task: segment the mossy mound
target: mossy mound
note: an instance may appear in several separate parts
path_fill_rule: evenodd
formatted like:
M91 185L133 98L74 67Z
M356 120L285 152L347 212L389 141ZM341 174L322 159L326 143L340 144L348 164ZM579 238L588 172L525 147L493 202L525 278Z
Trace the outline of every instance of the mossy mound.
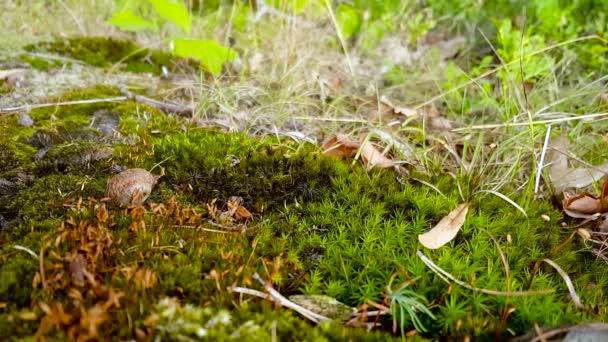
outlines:
M182 68L197 69L198 65L195 61L184 59L163 51L139 47L131 41L104 37L81 37L79 38L58 39L54 41L27 45L24 49L30 52L44 52L56 54L74 59L96 67L106 68L120 63L120 70L137 73L152 73L158 75L162 74L164 66L168 71L173 72ZM21 60L28 63L34 68L44 70L49 68L49 63L39 58L24 55Z
M434 185L436 189L386 170L367 170L359 165L318 154L318 147L310 144L280 143L273 138L254 138L193 127L145 106L129 102L92 104L31 111L36 125L23 131L14 127L14 119L6 118L0 153L32 178L19 183L16 192L0 198L0 213L17 222L0 232L0 302L7 303L0 315L0 335L20 338L38 333L51 338L150 339L154 337L222 340L247 335L249 339L264 341L276 331L277 337L289 340L392 340L393 319L403 323L403 330L415 332L411 316L384 316L377 320L381 327L373 333L335 323L313 326L286 309L273 309L273 302L229 291L233 286L264 291L252 276L257 273L283 295L304 294L328 295L352 307L389 305L398 284L406 283L433 315L417 312L422 327L418 335L429 338L474 336L479 338L508 337L510 331L519 334L533 327L606 319L604 289L608 282L604 263L583 250L583 242L569 239L572 231L559 225L561 215L549 203L512 196L526 211L527 217L495 194L468 190L465 179L478 180L483 178L474 174L457 178L442 174L414 176ZM157 164L166 170L145 206L126 209L116 208L103 200L105 183L113 175L112 164L150 169ZM424 249L417 238L464 200L470 203L468 218L455 240L437 250ZM489 294L446 283L416 255L420 250L435 264L470 286L499 291L555 290L551 293L518 297ZM551 258L569 274L584 303L595 303L588 311L576 309L559 274L547 266L535 266L544 258ZM90 127L90 118L101 110L119 113L110 117L118 131L110 137ZM100 88L66 94L71 99L115 93L113 88ZM253 217L250 221L229 216L235 197ZM32 143L36 132L59 132L59 138L46 145ZM96 158L97 146L112 149L112 157ZM66 134L83 131L83 127L93 130L93 136ZM43 256L41 260L14 246L21 246ZM506 277L501 252L510 266ZM44 156L34 156L47 147ZM461 199L461 192L473 194Z

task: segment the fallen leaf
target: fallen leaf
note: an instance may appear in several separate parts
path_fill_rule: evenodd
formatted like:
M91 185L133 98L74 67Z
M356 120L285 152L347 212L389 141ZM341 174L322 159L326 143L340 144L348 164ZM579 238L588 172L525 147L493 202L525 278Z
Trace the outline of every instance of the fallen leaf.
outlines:
M469 203L462 203L448 214L448 215L441 219L439 223L429 231L423 234L419 235L419 240L422 245L430 249L436 249L444 245L454 239L460 229L464 223L468 211Z
M599 198L586 192L573 195L566 193L565 191L562 203L564 211L568 216L575 218L587 219L594 220L599 218L602 213L608 212L608 178L606 178L602 185L601 193Z
M382 168L387 168L392 167L395 165L394 161L384 155L373 146L371 142L367 142L362 146L361 153L361 157L363 161L366 165L368 169L370 169L375 166Z
M367 142L363 143L359 140L357 140L344 134L336 134L336 135L327 140L322 146L323 150L323 154L339 157L352 157L356 155L359 150L362 161L367 167L369 169L376 166L382 168L386 168L395 166L395 162L391 159L387 157L375 148L371 142Z
M323 154L338 157L346 157L346 158L355 156L361 144L360 144L359 140L357 140L344 134L337 134L324 142L322 146L323 150Z
M608 170L608 163L592 168L571 168L568 164L568 151L570 144L568 140L565 136L558 136L549 143L545 164L547 168L550 180L556 193L560 193L569 188L579 189L584 188L604 177Z
M380 100L380 105L381 107L379 111L384 112L388 111L395 115L401 115L407 117L416 116L420 114L417 110L406 107L394 105L387 97L381 95Z

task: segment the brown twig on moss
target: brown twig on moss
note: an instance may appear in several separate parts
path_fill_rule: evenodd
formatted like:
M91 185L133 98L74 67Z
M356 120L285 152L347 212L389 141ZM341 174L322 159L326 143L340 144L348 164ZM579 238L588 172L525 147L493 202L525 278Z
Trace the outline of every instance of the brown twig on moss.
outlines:
M139 94L135 94L131 92L125 88L121 88L119 92L129 99L158 109L164 112L169 112L181 115L193 115L196 109L195 104L189 105L173 104L156 100Z
M0 114L4 114L22 111L29 111L33 109L48 107L87 104L107 102L118 102L127 100L129 98L126 96L117 96L119 97L114 97L94 99L80 100L60 102L49 103L31 104L21 106L0 108Z

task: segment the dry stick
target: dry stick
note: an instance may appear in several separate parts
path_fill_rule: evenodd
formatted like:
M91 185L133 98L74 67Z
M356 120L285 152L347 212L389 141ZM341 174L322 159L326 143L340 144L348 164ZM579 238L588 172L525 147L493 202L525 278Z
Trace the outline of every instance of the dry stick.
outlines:
M572 300L575 305L578 309L586 310L585 305L581 302L579 297L570 278L566 272L558 265L553 261L549 259L543 259L543 261L547 263L556 269L565 282L567 286Z
M218 230L206 228L199 226L179 225L173 225L174 228L187 229L191 229L204 231L217 233L224 234L228 234L232 232L230 232L223 230Z
M435 264L421 252L417 250L416 254L431 270L437 274L440 278L449 283L448 279L464 287L473 291L479 292L491 295L502 296L522 296L539 295L553 293L554 290L527 291L515 292L507 292L491 290L480 288L474 287L456 278L444 270L440 268Z
M547 342L546 338L545 336L536 322L534 324L534 328L537 335L537 338L539 338L541 342Z
M170 112L175 113L181 115L193 115L196 109L194 105L183 105L168 103L160 101L141 95L133 93L124 88L121 88L120 91L124 96L136 102L142 103L153 107L166 112Z
M272 296L263 292L247 288L232 286L227 287L227 291L246 294L256 296L264 299L273 300Z
M118 102L127 100L129 98L126 96L122 96L118 97L114 97L96 99L80 100L70 101L51 103L47 103L26 105L14 107L10 107L0 108L0 114L4 113L8 113L22 111L28 111L32 109L47 107L60 106L73 105L86 104L108 102Z
M299 313L303 316L316 323L324 321L329 321L332 319L313 312L294 303L290 301L273 288L260 277L257 272L253 274L253 278L258 281L273 298L276 301L281 305L291 309Z

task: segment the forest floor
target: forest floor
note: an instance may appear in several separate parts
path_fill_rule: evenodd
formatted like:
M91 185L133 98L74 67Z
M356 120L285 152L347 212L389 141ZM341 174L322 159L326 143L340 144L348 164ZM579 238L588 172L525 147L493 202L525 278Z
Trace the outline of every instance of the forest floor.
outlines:
M607 169L605 67L606 42L598 32L553 40L516 28L517 18L508 19L485 36L483 24L470 29L444 23L414 35L412 28L388 30L372 44L369 30L342 42L330 17L275 9L244 14L245 29L232 25L233 7L194 18L193 35L227 41L239 55L225 65L219 77L202 70L196 61L171 55L165 41L177 31L167 24L157 33L124 33L104 22L113 14L113 0L0 3L0 141L0 336L9 340L38 339L60 340L115 339L220 340L370 340L459 338L545 340L567 336L606 336L606 315L604 290L608 284L605 220L608 185L601 183ZM136 186L151 196L122 206L119 197ZM115 191L108 191L110 179L121 179ZM420 11L428 22L436 17Z

